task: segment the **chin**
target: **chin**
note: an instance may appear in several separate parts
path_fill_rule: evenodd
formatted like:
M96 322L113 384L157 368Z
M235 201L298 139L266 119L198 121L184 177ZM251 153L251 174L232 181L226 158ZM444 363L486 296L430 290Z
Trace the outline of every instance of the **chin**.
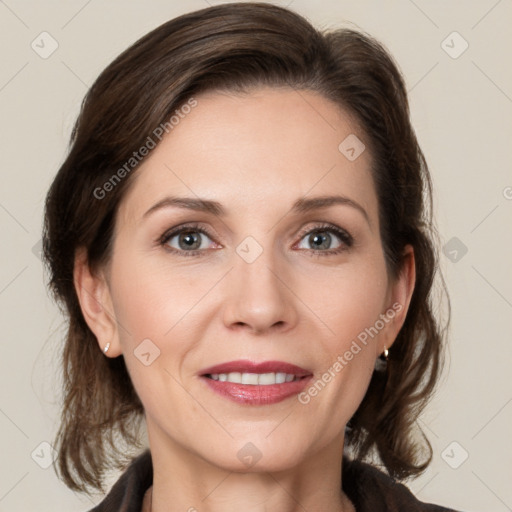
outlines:
M276 439L275 442L271 442L262 435L261 437L253 436L250 441L247 437L241 441L234 441L228 445L218 446L216 451L207 453L204 459L211 464L228 471L242 473L274 472L285 471L298 466L305 456L304 447L304 442L298 443L297 447L292 444Z

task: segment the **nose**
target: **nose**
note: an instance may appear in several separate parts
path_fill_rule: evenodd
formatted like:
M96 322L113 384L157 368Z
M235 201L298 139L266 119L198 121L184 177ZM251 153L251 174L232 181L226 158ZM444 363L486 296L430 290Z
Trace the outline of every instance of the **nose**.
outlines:
M262 334L274 331L284 332L290 329L296 324L298 317L297 304L292 289L290 274L286 269L284 262L278 263L271 250L266 250L254 261L249 263L237 254L234 255L234 267L229 274L229 278L226 283L226 300L224 306L224 324L231 329L245 329L255 334Z

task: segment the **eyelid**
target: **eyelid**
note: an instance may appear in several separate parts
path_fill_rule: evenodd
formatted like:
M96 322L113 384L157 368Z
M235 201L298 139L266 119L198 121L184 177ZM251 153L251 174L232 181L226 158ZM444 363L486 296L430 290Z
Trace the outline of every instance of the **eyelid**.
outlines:
M168 241L183 232L189 231L194 232L198 232L203 234L210 238L215 244L220 245L215 241L216 235L212 234L209 230L201 225L201 223L193 222L189 222L174 227L164 232L164 234L156 241L161 245L166 245ZM175 252L190 254L205 252L205 250L197 250L199 249L188 251L180 251L176 249L168 247L168 251Z
M323 250L307 249L301 249L304 251L310 252L320 256L337 254L347 250L353 245L354 239L348 231L334 224L327 222L318 222L313 226L306 227L300 230L297 235L298 241L294 243L293 247L300 243L305 236L316 232L329 231L333 232L340 240L343 246L339 248ZM216 236L198 222L189 222L174 227L166 231L157 241L159 245L166 245L169 240L182 233L188 231L202 233L212 240L216 244L222 246L215 241ZM203 255L208 251L204 249L196 249L188 251L175 249L167 246L165 249L171 252L186 256Z
M331 231L337 234L346 243L353 243L353 238L351 234L346 230L334 224L327 222L320 222L312 227L305 228L299 232L297 236L298 236L300 240L306 235L311 234L317 232L327 231Z
M324 250L306 249L301 249L311 256L317 257L338 255L351 249L354 244L354 238L347 230L329 222L318 222L315 226L306 228L300 231L298 235L299 240L295 243L293 247L297 246L302 241L306 235L310 235L315 233L328 232L328 231L333 232L340 241L341 245L337 248Z

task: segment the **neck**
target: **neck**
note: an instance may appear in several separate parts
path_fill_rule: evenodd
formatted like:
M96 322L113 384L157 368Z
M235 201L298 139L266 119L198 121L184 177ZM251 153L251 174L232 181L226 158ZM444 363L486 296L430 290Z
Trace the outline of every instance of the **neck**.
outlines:
M269 463L258 471L242 472L216 466L179 446L161 438L155 430L150 431L148 427L153 466L153 485L145 495L142 512L173 512L177 511L198 512L237 512L241 510L249 512L261 512L265 510L280 510L280 512L302 512L306 510L329 510L337 512L354 512L355 508L341 489L342 459L343 439L336 438L334 442L295 466L285 469L273 469Z

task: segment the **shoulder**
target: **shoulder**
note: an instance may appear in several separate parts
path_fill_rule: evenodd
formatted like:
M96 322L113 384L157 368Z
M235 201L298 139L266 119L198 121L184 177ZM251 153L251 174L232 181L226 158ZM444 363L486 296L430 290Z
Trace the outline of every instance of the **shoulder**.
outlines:
M148 448L133 460L118 480L104 499L95 507L88 512L140 512L145 492L151 486L153 478L153 472L151 454Z
M352 461L344 456L342 469L343 473L342 482L342 489L352 501L357 512L458 512L438 505L420 502L406 486L394 480L387 474L372 465L358 461Z

